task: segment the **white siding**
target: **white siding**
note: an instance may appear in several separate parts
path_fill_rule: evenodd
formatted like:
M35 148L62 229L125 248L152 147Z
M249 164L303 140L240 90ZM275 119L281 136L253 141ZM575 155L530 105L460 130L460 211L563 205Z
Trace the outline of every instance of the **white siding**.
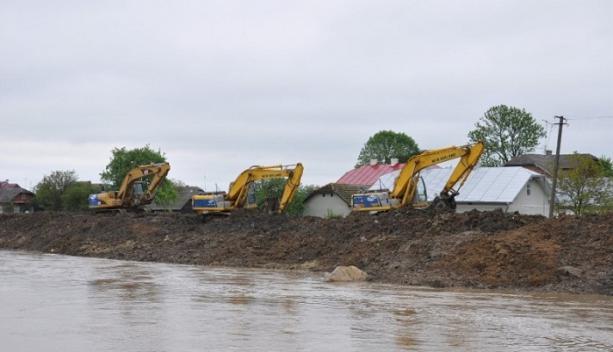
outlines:
M507 204L483 203L458 203L457 205L456 212L459 213L467 212L472 210L485 211L491 211L501 209L506 212L507 210Z
M509 207L509 212L514 212L516 211L522 214L548 216L549 210L549 200L540 183L533 179L531 179L521 190ZM528 196L528 189L530 190L530 194Z
M312 197L305 203L304 216L314 216L323 218L327 218L333 216L347 216L351 211L350 207L339 197L336 195L324 194L326 195L318 194Z
M481 211L489 211L497 209L501 209L506 212L519 212L520 214L531 215L537 215L548 216L549 206L549 201L545 191L543 189L542 184L531 178L521 189L514 200L509 204L493 203L471 202L457 202L457 212L461 213L475 209ZM528 187L530 189L530 193L528 196Z

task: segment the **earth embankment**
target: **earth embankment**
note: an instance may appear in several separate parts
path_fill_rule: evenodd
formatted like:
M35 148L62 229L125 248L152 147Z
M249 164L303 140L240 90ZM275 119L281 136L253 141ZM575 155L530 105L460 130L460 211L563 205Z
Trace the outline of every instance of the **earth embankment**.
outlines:
M0 216L0 248L108 258L204 265L296 269L330 271L339 265L354 265L366 271L372 281L441 287L499 288L613 294L613 216L607 215L578 218L569 216L548 220L541 217L493 212L446 213L438 214L414 210L398 210L377 215L357 214L341 219L301 218L242 211L225 218L213 218L204 222L196 215L174 214L130 214L106 215L63 213L42 213Z

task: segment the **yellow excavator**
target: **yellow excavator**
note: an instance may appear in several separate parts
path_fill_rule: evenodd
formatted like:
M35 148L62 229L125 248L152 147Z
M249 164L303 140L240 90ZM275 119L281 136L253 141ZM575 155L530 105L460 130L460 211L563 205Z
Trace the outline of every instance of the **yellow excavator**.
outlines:
M454 146L426 151L410 158L396 179L392 190L371 192L352 195L352 211L365 211L374 212L385 211L414 204L416 197L416 192L420 178L420 171L430 166L459 158L458 162L442 191L429 206L436 209L456 209L455 199L471 171L477 164L484 150L484 145L481 141L473 144L458 147Z
M156 163L137 166L128 172L123 180L119 191L104 192L96 194L89 195L89 208L97 210L106 210L137 209L152 202L155 196L157 190L167 175L170 169L170 163ZM148 183L144 181L147 177L151 177Z
M253 208L257 207L254 194L250 191L255 181L266 179L279 178L287 178L276 212L282 213L293 198L299 186L303 172L303 166L300 162L294 165L253 166L243 171L230 186L228 192L220 192L196 195L192 196L192 207L195 212L199 214L227 214L234 209L243 208Z

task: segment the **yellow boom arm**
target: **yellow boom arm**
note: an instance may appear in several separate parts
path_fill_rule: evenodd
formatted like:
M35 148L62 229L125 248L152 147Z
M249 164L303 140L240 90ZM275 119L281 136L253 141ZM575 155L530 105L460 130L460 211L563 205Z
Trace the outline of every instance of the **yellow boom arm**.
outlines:
M243 208L247 200L250 185L254 182L259 180L273 178L287 178L279 204L278 213L283 212L294 196L296 191L299 187L304 168L301 163L297 163L293 168L284 165L264 166L253 166L242 172L231 184L228 192L223 199L230 206L220 206L220 202L215 195L193 195L192 200L193 208L196 212L205 214L209 213L229 211L236 208ZM211 204L206 201L211 199Z
M231 202L233 207L242 207L246 200L250 184L254 181L271 178L278 178L287 177L288 179L285 185L279 206L279 212L282 212L287 205L291 200L300 183L303 171L303 167L301 163L297 163L293 169L282 165L266 166L253 166L241 173L234 182L231 183L226 199Z
M404 206L412 202L416 190L418 177L420 171L427 167L455 159L461 158L451 175L441 193L442 196L454 196L461 187L472 170L477 164L480 157L483 152L484 146L482 142L458 147L454 146L440 149L426 151L409 159L397 178L393 189L390 193L390 197L401 199L400 206ZM452 188L459 182L461 182L457 189Z
M142 201L148 203L152 201L158 188L167 175L170 169L170 165L167 163L159 163L155 164L141 165L136 167L128 172L123 181L117 194L119 199L128 199L132 198L133 187L134 183L148 176L153 175L153 177L150 182L147 189L142 196Z
M170 169L170 165L166 163L141 165L134 168L127 173L123 180L119 190L115 192L105 192L94 195L90 195L90 208L110 209L130 208L148 204L152 202L155 196L157 190L167 175ZM152 177L146 190L142 194L134 195L134 189L135 183L150 175Z
M438 207L442 205L448 207L455 208L454 198L472 170L477 164L484 149L483 142L458 147L454 146L440 149L426 151L409 159L396 179L391 192L373 192L361 194L354 194L352 198L352 211L384 211L409 205L414 201L417 187L420 177L420 171L430 166L459 158L459 161L441 192L431 206Z

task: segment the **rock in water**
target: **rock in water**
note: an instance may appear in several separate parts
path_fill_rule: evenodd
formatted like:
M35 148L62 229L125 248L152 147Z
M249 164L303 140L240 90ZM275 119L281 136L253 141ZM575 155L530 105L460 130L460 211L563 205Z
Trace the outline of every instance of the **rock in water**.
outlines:
M367 277L367 273L352 265L353 266L340 266L336 267L332 273L326 273L325 280L329 282L338 282L361 281L365 281Z

